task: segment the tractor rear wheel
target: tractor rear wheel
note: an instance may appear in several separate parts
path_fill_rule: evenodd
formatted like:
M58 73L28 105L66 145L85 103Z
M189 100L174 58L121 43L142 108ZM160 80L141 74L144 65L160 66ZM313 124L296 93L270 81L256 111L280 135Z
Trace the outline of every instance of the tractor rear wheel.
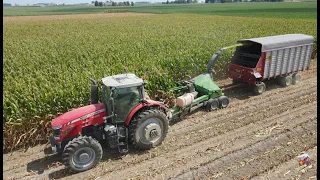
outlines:
M237 84L242 83L242 81L238 79L232 79L232 84L236 85Z
M100 161L102 157L102 152L103 154L102 148L99 142L91 137L84 136L80 136L72 140L66 145L62 155L62 161L65 165L69 169L74 172L82 172L92 168L97 165Z
M146 149L150 149L159 145L160 145L165 138L168 131L169 126L168 124L168 120L166 116L162 111L156 109L152 109L150 110L146 110L139 113L138 115L133 118L129 127L129 142L133 144L136 148L146 150Z
M300 74L294 74L292 77L292 85L298 84L300 82L301 78Z
M221 96L218 98L219 102L219 107L222 108L226 108L229 104L229 98L226 96Z
M264 82L260 82L262 83L256 84L253 88L253 90L254 94L259 95L263 93L266 89L266 86Z
M212 111L218 109L219 105L219 103L218 99L209 99L206 105L206 107L208 111Z

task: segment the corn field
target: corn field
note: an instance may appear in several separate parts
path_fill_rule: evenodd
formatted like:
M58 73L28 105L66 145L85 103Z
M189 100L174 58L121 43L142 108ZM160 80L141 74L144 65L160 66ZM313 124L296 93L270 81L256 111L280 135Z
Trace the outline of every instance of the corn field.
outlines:
M168 15L150 15L146 14L142 16L115 16L111 17L101 16L89 18L41 19L30 20L22 18L16 21L4 21L4 74L3 115L5 126L5 147L7 151L41 142L46 142L50 127L49 121L56 116L69 110L88 103L89 99L90 84L89 77L99 80L103 77L123 72L123 68L127 67L129 72L135 73L139 76L146 75L148 82L147 87L148 93L154 96L157 89L166 91L173 86L174 81L183 79L186 75L194 76L205 71L207 63L211 56L222 47L235 44L238 39L293 33L302 33L312 35L316 38L316 19L304 19L258 18L176 14ZM232 55L232 50L228 50L215 65L215 79L224 78L225 67Z

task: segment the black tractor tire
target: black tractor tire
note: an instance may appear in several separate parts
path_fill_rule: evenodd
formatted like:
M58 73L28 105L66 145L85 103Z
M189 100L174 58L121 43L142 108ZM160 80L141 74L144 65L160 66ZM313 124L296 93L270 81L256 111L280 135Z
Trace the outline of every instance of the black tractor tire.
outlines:
M263 93L264 91L265 93L266 87L266 86L264 82L260 82L262 83L257 84L253 87L253 91L255 95L259 95Z
M91 137L84 136L80 136L76 138L75 138L68 143L65 147L62 156L62 161L65 166L72 171L78 173L78 172L82 172L90 169L96 166L100 161L103 153L102 148L99 142Z
M280 77L279 79L279 83L282 87L286 87L291 85L292 83L292 76L283 76L285 77Z
M206 105L206 109L209 111L211 111L215 110L219 108L219 103L218 99L209 99Z
M226 108L229 104L229 98L228 97L223 95L224 96L220 96L218 99L219 103L219 108Z
M232 79L232 84L234 85L242 83L242 81L238 79Z
M129 143L131 144L138 149L147 150L157 146L161 145L167 134L169 127L168 119L167 118L165 114L160 110L154 109L149 109L151 110L146 110L142 111L133 118L129 126Z
M292 77L292 85L298 84L301 80L301 75L299 74L294 74Z

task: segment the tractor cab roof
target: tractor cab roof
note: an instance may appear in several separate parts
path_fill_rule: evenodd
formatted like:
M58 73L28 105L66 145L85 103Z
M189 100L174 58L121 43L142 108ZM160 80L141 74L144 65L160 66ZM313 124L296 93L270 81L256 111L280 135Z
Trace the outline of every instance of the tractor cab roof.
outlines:
M136 74L117 74L119 75L109 76L102 78L102 83L107 86L109 87L122 88L130 87L139 86L143 84L143 80L135 75Z

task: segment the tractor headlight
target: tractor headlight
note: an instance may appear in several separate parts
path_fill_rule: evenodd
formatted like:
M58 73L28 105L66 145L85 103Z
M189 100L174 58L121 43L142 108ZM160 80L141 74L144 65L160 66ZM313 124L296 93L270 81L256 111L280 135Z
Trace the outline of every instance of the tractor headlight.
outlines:
M55 140L61 139L60 138L60 131L62 126L56 126L58 127L53 127L53 136Z

